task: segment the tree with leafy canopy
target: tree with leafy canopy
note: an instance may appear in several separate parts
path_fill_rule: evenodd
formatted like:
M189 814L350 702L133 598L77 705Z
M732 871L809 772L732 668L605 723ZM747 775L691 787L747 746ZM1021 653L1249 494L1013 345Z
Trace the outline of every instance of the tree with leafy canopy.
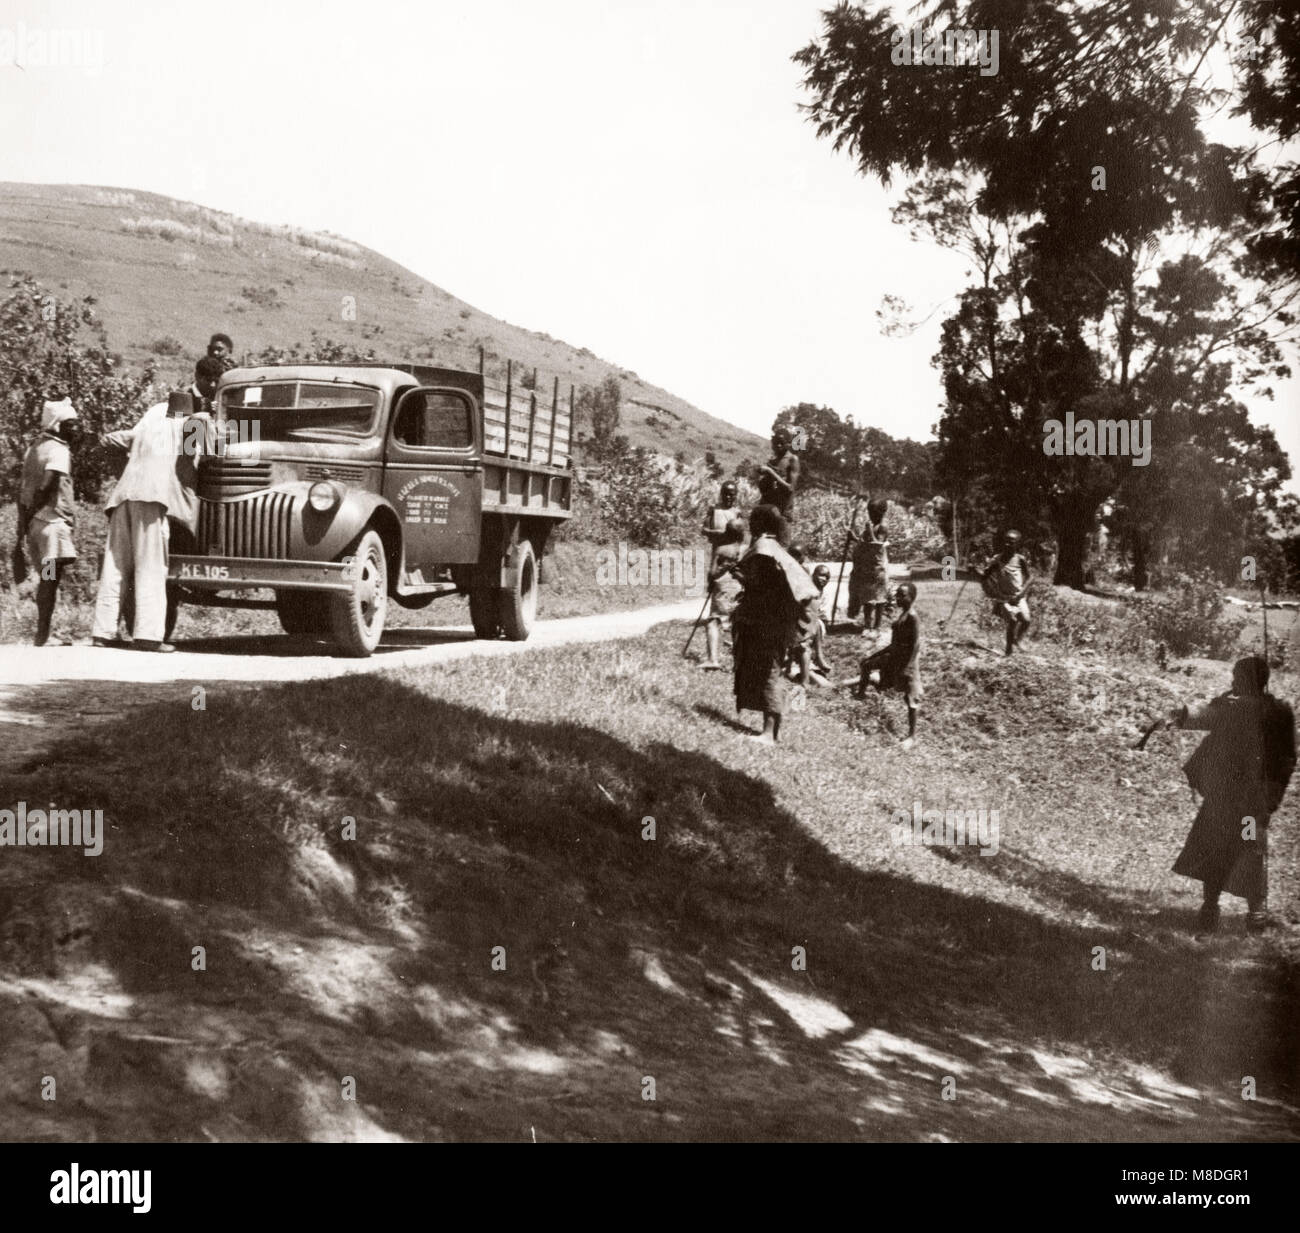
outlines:
M39 435L43 401L71 397L85 433L74 454L74 479L78 497L94 501L121 467L122 453L100 443L100 434L132 425L159 394L152 362L138 372L129 371L109 348L104 326L94 313L95 299L61 300L27 275L11 278L8 295L0 302L0 437L3 441L3 460L0 464L0 494L6 501L16 499L24 452Z
M999 31L1000 72L988 78L971 69L896 67L889 56L895 20L886 8L841 5L825 15L823 36L798 53L818 134L853 155L861 171L887 182L898 171L920 179L895 217L931 239L969 253L977 273L945 327L939 357L948 404L940 428L941 474L962 498L988 500L996 517L1049 524L1058 546L1057 581L1081 588L1086 574L1086 544L1102 505L1123 483L1131 494L1147 481L1121 471L1128 459L1050 458L1043 453L1042 424L1067 412L1100 418L1148 417L1182 408L1189 431L1202 424L1200 398L1212 367L1225 364L1238 382L1287 375L1275 334L1293 327L1287 272L1263 253L1257 239L1272 217L1259 152L1210 142L1200 128L1204 111L1225 101L1202 71L1213 43L1231 36L1235 2L1225 11L1207 0L968 0L933 0L915 10L920 24ZM1217 315L1202 321L1176 297L1159 303L1160 289L1199 278L1232 291L1211 296ZM1153 422L1156 449L1176 442L1177 419ZM1282 473L1271 456L1250 482L1266 489ZM1250 422L1236 413L1219 417L1219 427Z
M622 390L619 382L613 375L607 375L598 386L583 386L578 394L575 411L579 420L585 419L591 426L590 452L597 460L611 457L617 450L620 442L626 443L626 438L619 437L617 432L621 419L621 406Z

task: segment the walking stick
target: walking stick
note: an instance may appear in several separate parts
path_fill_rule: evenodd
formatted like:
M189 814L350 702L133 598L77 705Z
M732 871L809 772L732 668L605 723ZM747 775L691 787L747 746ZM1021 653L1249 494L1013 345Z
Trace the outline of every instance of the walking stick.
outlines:
M851 514L850 523L846 536L845 544L835 591L829 625L834 624L844 569L847 563L855 526L856 516L856 511L862 499L862 493L856 493Z
M1154 721L1147 727L1143 731L1138 741L1132 748L1137 751L1144 750L1150 737L1158 730L1164 726L1166 721L1163 717Z
M710 596L706 590L704 603L697 617L682 653L683 658L687 656L694 637L703 619L705 611L710 601Z
M956 610L964 591L970 580L969 575L962 583L947 617L939 622L939 628L944 628L948 624Z

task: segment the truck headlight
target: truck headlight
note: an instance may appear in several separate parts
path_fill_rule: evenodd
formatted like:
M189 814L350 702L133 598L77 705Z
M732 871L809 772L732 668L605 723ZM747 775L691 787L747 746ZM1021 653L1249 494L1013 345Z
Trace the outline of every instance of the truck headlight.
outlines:
M308 503L311 508L319 512L327 512L333 509L340 503L341 493L338 487L328 481L316 481L310 488L308 494Z

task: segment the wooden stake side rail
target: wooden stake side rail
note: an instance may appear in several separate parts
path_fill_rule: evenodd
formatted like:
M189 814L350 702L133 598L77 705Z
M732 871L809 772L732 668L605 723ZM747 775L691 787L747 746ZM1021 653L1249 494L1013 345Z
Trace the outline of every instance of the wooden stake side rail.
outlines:
M558 399L553 393L550 399L535 391L510 389L509 391L485 385L484 404L484 452L565 468L569 465L572 428L570 408L558 405Z

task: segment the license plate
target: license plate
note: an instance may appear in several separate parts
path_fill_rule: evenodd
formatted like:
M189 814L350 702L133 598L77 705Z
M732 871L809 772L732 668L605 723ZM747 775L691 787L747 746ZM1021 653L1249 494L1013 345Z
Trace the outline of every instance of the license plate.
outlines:
M179 578L184 579L196 579L225 580L230 578L230 567L219 565L195 564L182 563L180 567Z

